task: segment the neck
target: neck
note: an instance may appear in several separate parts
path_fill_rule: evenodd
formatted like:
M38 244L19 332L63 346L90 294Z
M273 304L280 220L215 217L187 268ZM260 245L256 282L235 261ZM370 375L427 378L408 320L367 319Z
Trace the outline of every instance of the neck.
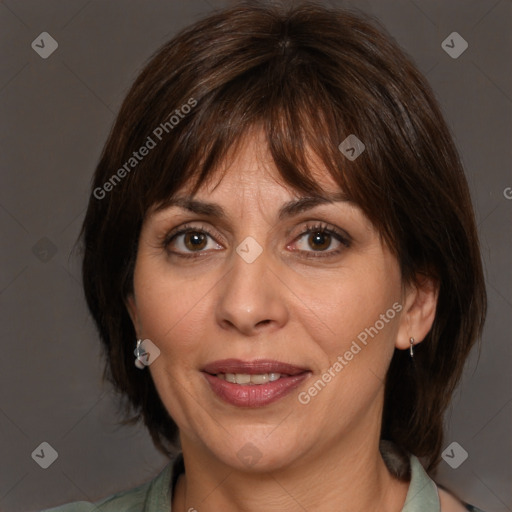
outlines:
M379 452L378 437L374 443L368 442L367 432L361 433L355 432L353 436L323 450L271 472L236 471L214 458L199 457L192 447L188 450L183 446L186 474L180 477L174 493L173 512L190 511L211 512L221 510L234 510L248 512L265 510L269 512L293 512L305 510L335 510L339 512L371 511L379 503L379 510L394 512L402 509L409 483L397 480L388 470Z

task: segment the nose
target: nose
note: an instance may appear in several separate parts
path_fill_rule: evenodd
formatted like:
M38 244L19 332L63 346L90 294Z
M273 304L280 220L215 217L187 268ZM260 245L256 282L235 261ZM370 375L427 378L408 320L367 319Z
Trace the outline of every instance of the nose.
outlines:
M270 265L264 251L254 262L249 263L237 254L233 254L233 261L231 270L222 281L222 285L218 289L218 299L216 307L216 320L223 329L237 331L247 336L254 336L263 332L268 333L273 332L283 327L288 320L289 314L284 296L286 288Z

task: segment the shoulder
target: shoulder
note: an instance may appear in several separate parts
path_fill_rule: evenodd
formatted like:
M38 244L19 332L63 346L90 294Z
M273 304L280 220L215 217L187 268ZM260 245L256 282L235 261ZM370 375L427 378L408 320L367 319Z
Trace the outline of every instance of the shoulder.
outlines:
M129 490L117 493L95 503L82 501L70 503L53 508L44 510L40 512L97 512L101 509L101 512L144 512L147 510L170 510L170 499L169 495L170 485L173 474L173 464L169 463L154 479Z
M438 512L484 512L460 500L441 485L436 483L428 474L419 459L412 454L402 451L393 443L389 441L381 441L380 448L384 461L392 475L401 480L409 480L409 487L402 512L415 512L427 510Z
M144 503L147 495L147 491L149 484L144 485L128 491L118 493L107 498L94 503L82 501L70 503L53 508L40 511L43 512L98 512L99 509L103 512L143 512L144 508Z
M81 501L79 502L75 502L49 509L46 509L40 512L91 512L98 508L93 503Z

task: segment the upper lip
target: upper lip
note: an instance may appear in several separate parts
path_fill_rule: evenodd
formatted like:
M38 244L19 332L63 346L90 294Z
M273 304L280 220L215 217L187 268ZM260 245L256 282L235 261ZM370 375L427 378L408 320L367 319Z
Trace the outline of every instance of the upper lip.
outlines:
M285 363L273 360L261 359L250 361L245 361L237 359L225 359L208 363L203 369L203 371L212 375L229 373L238 374L248 374L250 375L272 373L278 373L293 376L309 371L308 369Z

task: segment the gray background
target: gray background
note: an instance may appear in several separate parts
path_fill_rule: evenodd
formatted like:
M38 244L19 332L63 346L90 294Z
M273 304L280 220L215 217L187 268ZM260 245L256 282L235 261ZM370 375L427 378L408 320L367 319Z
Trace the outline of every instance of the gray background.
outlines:
M102 384L99 344L82 296L77 255L72 252L88 200L90 178L122 98L146 59L178 30L226 3L221 1L51 0L5 0L0 4L1 70L0 78L1 150L0 228L2 240L0 290L3 357L0 362L0 510L10 512L35 510L74 500L94 500L152 478L167 462L157 453L142 426L117 428L112 391ZM489 312L480 358L474 352L450 411L446 446L455 440L469 453L468 459L455 470L442 461L438 480L488 512L512 511L512 449L511 322L512 314L511 237L512 189L511 163L512 121L512 4L510 0L370 0L354 2L328 2L333 5L354 5L377 17L418 64L435 89L462 155L475 202L489 295ZM59 42L58 50L44 61L31 47L32 41L45 30ZM452 59L441 47L441 42L455 30L470 44L458 59ZM58 459L47 469L40 468L30 455L45 440L58 452Z

